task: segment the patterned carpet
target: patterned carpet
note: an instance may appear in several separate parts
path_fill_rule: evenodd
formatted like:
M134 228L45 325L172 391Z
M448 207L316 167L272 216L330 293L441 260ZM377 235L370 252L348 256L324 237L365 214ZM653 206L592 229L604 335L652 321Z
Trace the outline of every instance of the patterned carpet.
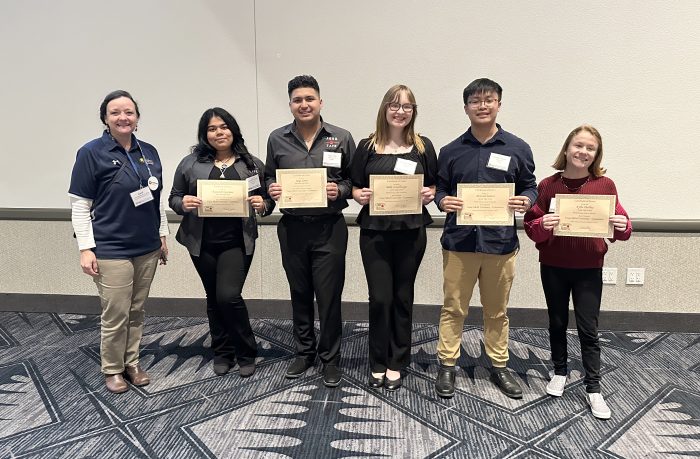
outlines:
M334 458L393 457L489 458L498 457L545 458L675 458L700 457L700 334L603 332L603 389L614 415L607 422L593 418L585 402L577 340L570 334L571 375L564 396L556 399L544 394L548 371L548 341L546 329L512 328L510 365L524 386L523 400L506 399L489 381L480 329L465 327L456 396L446 401L434 395L436 325L416 324L414 330L413 364L407 372L402 390L393 393L367 388L367 323L347 322L344 327L343 366L345 371L340 388L326 389L317 368L298 380L285 380L283 373L294 352L290 321L258 319L252 324L259 343L258 371L249 379L241 379L235 371L222 378L212 373L206 319L149 317L145 329L141 362L151 375L153 383L118 396L106 392L99 370L99 317L89 315L0 313L0 458L243 458L252 457Z

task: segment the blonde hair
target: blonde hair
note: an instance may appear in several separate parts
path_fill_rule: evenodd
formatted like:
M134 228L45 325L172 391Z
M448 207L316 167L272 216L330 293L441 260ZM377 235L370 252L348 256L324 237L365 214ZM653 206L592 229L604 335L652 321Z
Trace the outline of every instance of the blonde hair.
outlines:
M399 101L403 92L414 107L411 119L409 123L404 129L404 142L408 145L415 145L417 150L422 155L425 151L425 146L423 141L419 135L415 133L414 126L417 115L417 107L415 97L411 89L404 85L399 84L391 87L386 93L383 98L379 108L376 123L376 131L370 135L370 140L369 147L383 151L389 140L389 125L386 116L386 112L388 104Z
M566 167L566 152L573 138L582 131L586 131L595 137L598 143L598 148L594 160L588 168L589 173L596 177L601 177L606 173L606 169L601 166L603 155L603 147L601 135L597 129L590 125L584 124L574 129L567 137L561 149L552 166L555 170L563 171Z

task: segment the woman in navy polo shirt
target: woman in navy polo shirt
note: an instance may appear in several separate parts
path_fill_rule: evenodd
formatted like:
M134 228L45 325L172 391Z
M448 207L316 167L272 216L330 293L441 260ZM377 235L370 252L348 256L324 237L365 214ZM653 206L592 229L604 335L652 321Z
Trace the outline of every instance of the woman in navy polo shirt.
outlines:
M100 118L107 128L101 137L89 142L79 149L72 173L69 191L72 210L72 222L80 252L80 262L83 272L93 277L101 300L101 368L109 392L120 393L129 390L124 375L135 387L150 383L149 375L139 366L139 347L143 330L144 314L143 306L149 292L159 258L165 263L167 255L166 235L169 234L164 208L161 203L162 171L158 153L152 145L138 141L134 135L140 115L137 103L127 91L117 90L107 95L100 106Z
M248 311L241 293L253 256L257 234L257 222L254 214L267 215L274 209L274 201L270 199L263 178L264 164L248 152L240 129L234 117L224 109L216 107L206 110L201 117L198 128L198 143L177 167L169 199L169 205L175 212L184 217L175 239L187 248L205 289L211 338L211 347L214 353L213 372L222 377L238 362L240 377L248 377L254 373L257 346L249 320ZM199 180L231 180L246 181L249 217L219 216L203 217L202 201L198 196L198 184Z

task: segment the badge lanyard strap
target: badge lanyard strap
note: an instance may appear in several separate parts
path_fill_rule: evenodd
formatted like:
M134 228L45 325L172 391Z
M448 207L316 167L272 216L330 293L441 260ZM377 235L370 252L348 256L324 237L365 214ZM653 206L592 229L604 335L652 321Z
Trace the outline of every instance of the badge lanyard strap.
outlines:
M139 183L140 188L143 188L142 179L138 171L137 167L135 163L128 152L126 152L126 155L129 160L131 164L133 169L137 175ZM149 177L153 176L147 162L142 149L137 139L136 143L149 175Z

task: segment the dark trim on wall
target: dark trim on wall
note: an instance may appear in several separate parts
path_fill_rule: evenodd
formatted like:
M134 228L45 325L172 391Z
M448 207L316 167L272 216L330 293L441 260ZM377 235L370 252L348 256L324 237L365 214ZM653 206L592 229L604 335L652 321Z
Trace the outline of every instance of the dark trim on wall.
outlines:
M637 232L686 233L700 233L700 219L633 219L634 229ZM70 209L47 208L0 208L0 220L45 221L70 221L71 215ZM259 225L272 225L278 222L282 214L274 213L272 215L259 219ZM180 223L182 217L168 210L167 212L169 223ZM443 227L445 218L441 215L433 216L434 223L429 227ZM346 214L345 219L348 225L355 226L356 214ZM515 217L518 228L522 229L522 217Z
M700 313L631 312L627 311L601 311L600 330L623 331L648 331L696 333L700 328ZM39 313L99 314L101 308L97 296L3 293L0 296L0 311ZM203 298L149 298L146 306L147 316L206 317L206 304ZM247 304L252 318L270 318L291 319L291 303L287 300L270 300L248 299ZM548 321L546 310L542 308L538 309L509 307L510 326L517 327L548 328ZM439 323L440 305L414 305L413 319L415 323ZM368 304L359 302L343 302L343 320L358 321L367 321ZM483 326L481 307L472 306L466 324L478 326ZM570 327L575 328L575 319L571 313Z

